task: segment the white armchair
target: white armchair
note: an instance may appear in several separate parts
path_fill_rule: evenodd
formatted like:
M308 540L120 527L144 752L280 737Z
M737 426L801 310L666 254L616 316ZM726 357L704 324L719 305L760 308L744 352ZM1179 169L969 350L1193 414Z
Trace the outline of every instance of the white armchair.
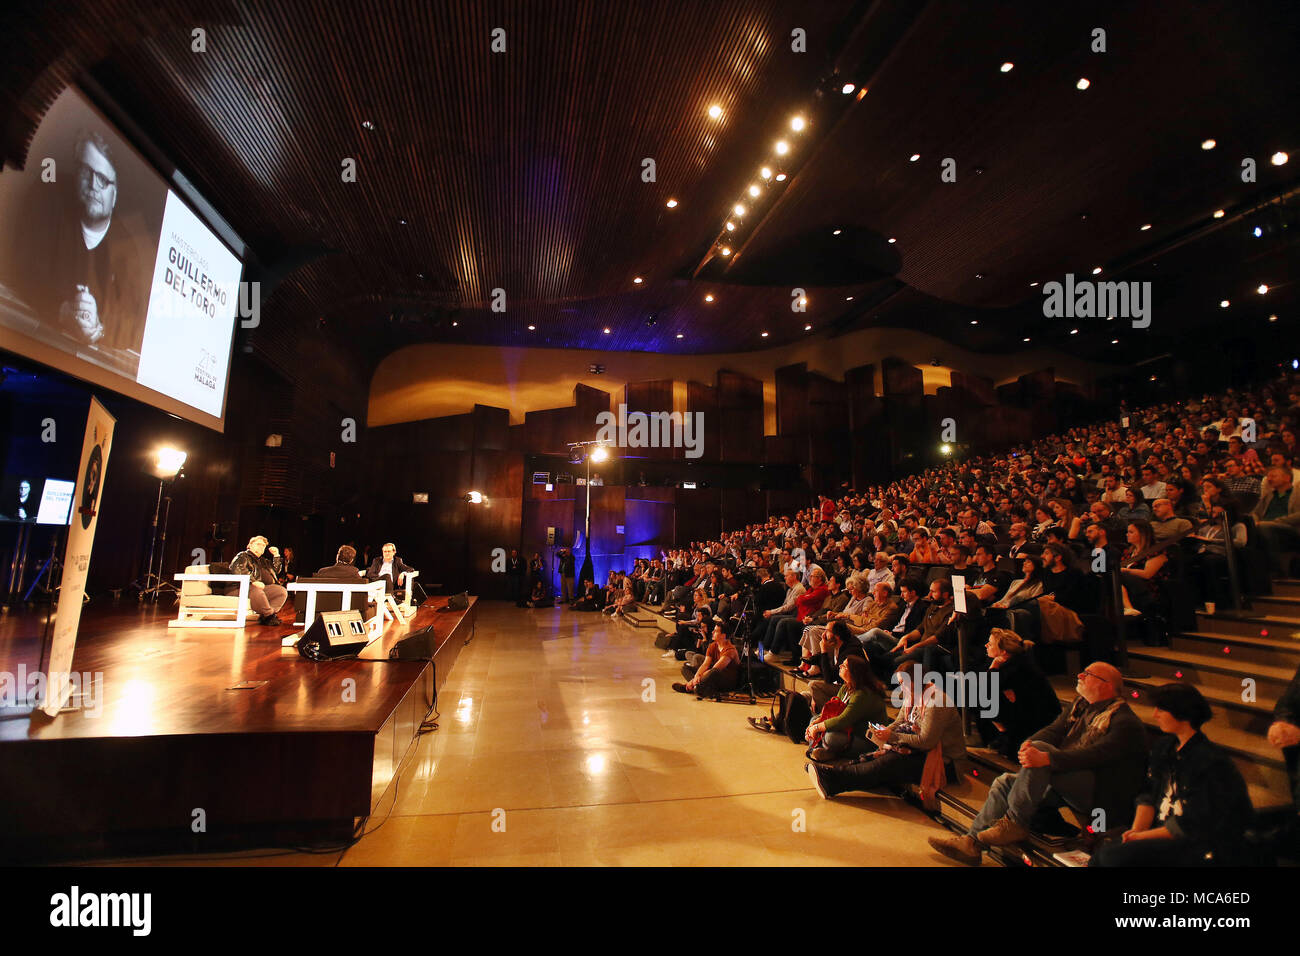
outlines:
M194 565L173 576L180 583L177 618L169 622L168 627L214 627L241 628L245 626L249 617L257 618L257 613L251 609L249 598L251 583L249 576L232 574L210 574L207 565ZM214 593L212 586L214 582L239 584L238 594L228 595Z

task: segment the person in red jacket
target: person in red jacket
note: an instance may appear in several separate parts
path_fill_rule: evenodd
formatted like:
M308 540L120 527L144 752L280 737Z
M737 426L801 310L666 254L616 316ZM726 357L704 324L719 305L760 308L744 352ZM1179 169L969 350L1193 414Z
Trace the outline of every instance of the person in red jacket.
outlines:
M825 572L817 565L810 570L809 578L811 587L796 600L796 611L794 616L780 619L772 630L772 638L769 656L777 661L783 653L794 655L789 666L798 666L801 657L800 638L805 627L810 626L815 615L820 611L830 594Z

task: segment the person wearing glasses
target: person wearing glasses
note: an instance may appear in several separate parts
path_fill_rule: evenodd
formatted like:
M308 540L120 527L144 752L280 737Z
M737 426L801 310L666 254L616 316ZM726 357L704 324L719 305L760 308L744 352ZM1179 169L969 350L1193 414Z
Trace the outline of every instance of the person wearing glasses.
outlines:
M948 857L970 865L980 865L983 849L1017 844L1030 836L1030 823L1040 808L1067 805L1096 830L1103 832L1113 823L1118 827L1131 818L1133 805L1146 777L1148 749L1143 724L1122 697L1123 677L1117 667L1096 660L1078 674L1076 688L1079 695L1067 711L1021 744L1018 754L1021 770L997 777L982 808L965 834L928 838L931 847Z
M133 208L125 215L119 205L119 160L108 138L95 129L85 129L76 138L70 165L60 162L57 182L66 184L66 205L50 230L51 243L33 243L33 284L39 291L33 304L41 321L48 323L81 350L86 350L111 366L137 370L152 273L146 264L154 261L166 190L155 197L142 197L149 210ZM156 216L159 222L151 226L146 220Z

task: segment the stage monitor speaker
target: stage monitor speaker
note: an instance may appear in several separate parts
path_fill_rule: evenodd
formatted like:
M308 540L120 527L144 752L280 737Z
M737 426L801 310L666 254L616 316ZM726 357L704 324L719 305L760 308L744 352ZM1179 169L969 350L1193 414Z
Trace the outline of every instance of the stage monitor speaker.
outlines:
M556 527L547 527L547 546L555 546L558 535Z
M359 609L321 612L296 645L301 656L311 660L321 661L356 655L371 641L367 625Z
M432 661L436 650L433 626L429 625L425 627L396 643L390 650L389 659L396 660Z
M453 611L458 611L467 610L469 606L468 591L464 591L459 593L449 596L447 605L440 610Z

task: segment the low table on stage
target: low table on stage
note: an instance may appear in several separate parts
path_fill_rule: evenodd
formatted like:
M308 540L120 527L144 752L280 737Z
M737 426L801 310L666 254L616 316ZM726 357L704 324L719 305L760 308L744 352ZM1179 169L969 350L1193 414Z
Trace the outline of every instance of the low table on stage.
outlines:
M369 602L377 605L377 614L368 620L372 636L378 636L384 621L393 619L393 615L385 603L386 585L383 580L352 583L341 581L298 581L285 586L289 592L307 594L303 622L295 622L295 626L309 627L314 621L316 616L315 608L317 595L322 592L341 593L343 597L343 610L351 609L352 594L366 594Z

